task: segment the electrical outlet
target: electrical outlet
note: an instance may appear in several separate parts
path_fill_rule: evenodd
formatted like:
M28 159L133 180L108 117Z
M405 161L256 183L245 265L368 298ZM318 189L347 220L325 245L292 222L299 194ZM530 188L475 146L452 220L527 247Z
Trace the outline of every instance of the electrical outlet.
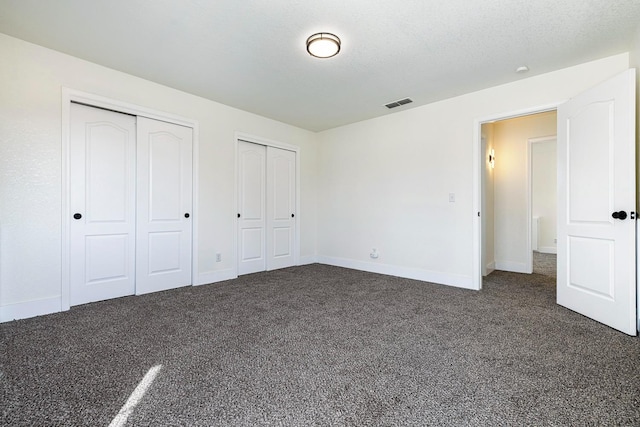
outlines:
M379 253L378 253L376 248L373 248L371 254L370 252L370 257L373 259L377 259L379 257Z
M221 262L222 260L222 258L221 253L216 253L216 262Z

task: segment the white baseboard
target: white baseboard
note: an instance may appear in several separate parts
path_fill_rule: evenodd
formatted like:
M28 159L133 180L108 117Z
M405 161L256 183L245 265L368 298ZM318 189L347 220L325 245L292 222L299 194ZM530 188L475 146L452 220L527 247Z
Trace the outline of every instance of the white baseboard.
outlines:
M59 296L44 299L28 301L24 302L0 306L0 322L6 322L14 320L22 319L59 312L61 311L61 299Z
M0 306L0 323L54 313L61 312L61 297L53 297L44 299L30 301ZM200 274L193 286L201 285L223 281L237 278L236 272L232 269L218 271Z
M487 264L485 268L486 275L488 275L492 273L496 269L495 264L496 266L495 262L491 262Z
M305 265L317 263L317 256L315 255L312 255L308 256L301 256L299 259L298 265Z
M300 258L299 265L319 263L405 278L469 289L474 289L471 277L407 267L322 256L306 256ZM61 297L56 297L48 298L0 306L0 323L54 313L61 312ZM200 274L195 282L194 286L209 284L237 278L237 272L233 269L219 270Z
M531 272L527 270L527 266L526 263L515 262L511 261L495 261L495 270L506 271L518 273L530 274Z
M194 286L199 286L234 279L238 277L235 269L227 269L223 270L208 272L199 274L197 279L194 283Z
M445 273L415 268L361 261L339 258L322 256L318 256L317 262L323 264L388 275L406 278L439 284L446 285L468 289L474 289L472 277Z
M557 254L557 247L539 247L537 251L541 253L552 254Z

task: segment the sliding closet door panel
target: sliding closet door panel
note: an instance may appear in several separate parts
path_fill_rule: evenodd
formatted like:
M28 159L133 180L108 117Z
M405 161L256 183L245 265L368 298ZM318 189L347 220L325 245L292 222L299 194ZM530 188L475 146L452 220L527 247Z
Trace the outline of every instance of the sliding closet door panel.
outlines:
M70 215L70 306L134 294L135 288L135 167L136 117L77 104L71 104L69 153Z
M191 285L192 209L192 129L177 125L141 117L138 122L137 173L138 178L137 231L137 264L136 293L140 294Z
M271 270L295 265L294 253L295 235L295 201L296 157L294 152L273 147L267 147L267 270Z
M238 226L238 275L247 274L266 270L265 243L265 233L266 221L265 217L266 163L266 147L239 140L238 147L238 207L239 211Z

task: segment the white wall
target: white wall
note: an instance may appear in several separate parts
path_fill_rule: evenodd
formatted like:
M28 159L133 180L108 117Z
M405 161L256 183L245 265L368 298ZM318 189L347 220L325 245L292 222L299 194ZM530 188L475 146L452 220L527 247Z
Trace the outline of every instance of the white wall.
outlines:
M531 144L531 189L532 217L539 217L538 240L538 251L545 253L557 253L557 148L556 139L552 140L542 141Z
M198 284L233 277L235 264L234 133L238 131L301 147L301 254L304 262L318 261L466 287L471 287L473 258L473 224L477 217L473 205L473 151L474 119L560 102L629 67L629 54L622 54L558 71L315 134L128 75L0 34L0 272L0 320L6 320L19 310L30 310L32 315L59 310L61 279L61 90L63 86L197 120L200 127L199 210L196 214L199 225ZM368 257L373 246L379 250L381 256L375 261ZM223 262L215 263L215 252L222 252ZM449 202L449 193L455 194L455 202Z
M301 253L303 262L314 261L316 243L316 134L223 105L97 65L4 35L0 35L0 180L0 321L59 310L61 290L61 179L61 87L68 87L199 121L199 210L195 215L199 228L198 277L193 278L195 283L205 283L234 276L236 258L233 246L235 233L234 174L235 150L234 133L238 131L300 147L301 165ZM215 252L222 252L222 262L215 263Z
M515 272L530 273L530 247L528 243L529 218L528 214L529 192L528 172L529 168L529 139L540 137L556 135L556 113L553 111L494 122L494 141L496 158L494 189L495 195L494 211L495 223L495 247L496 269Z
M477 218L473 203L474 169L473 158L474 120L560 102L628 68L629 64L628 53L615 56L465 95L319 133L318 161L318 220L318 259L323 262L466 287L473 287L473 226ZM380 257L373 261L368 255L374 246L380 251ZM449 193L455 193L456 202L449 202ZM502 155L497 151L497 169Z

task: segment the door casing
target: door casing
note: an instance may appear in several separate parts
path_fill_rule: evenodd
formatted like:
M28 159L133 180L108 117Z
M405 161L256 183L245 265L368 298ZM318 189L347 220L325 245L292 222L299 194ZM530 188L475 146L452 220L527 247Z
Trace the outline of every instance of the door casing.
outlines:
M528 155L527 188L528 194L527 198L528 208L528 224L529 228L528 232L529 238L528 245L529 249L528 258L528 267L530 271L532 271L533 263L533 251L532 247L533 235L533 229L532 224L533 218L533 174L534 170L533 155L533 149L536 144L538 144L557 140L557 135L551 135L547 136L528 138L527 157Z
M484 166L484 155L482 152L482 147L481 128L483 123L488 123L556 110L558 106L566 101L562 100L554 103L510 112L501 113L481 118L474 120L473 159L473 210L472 214L474 219L473 226L473 258L472 289L478 290L482 290L482 219L480 215L482 215L482 169ZM528 238L530 241L530 232Z

